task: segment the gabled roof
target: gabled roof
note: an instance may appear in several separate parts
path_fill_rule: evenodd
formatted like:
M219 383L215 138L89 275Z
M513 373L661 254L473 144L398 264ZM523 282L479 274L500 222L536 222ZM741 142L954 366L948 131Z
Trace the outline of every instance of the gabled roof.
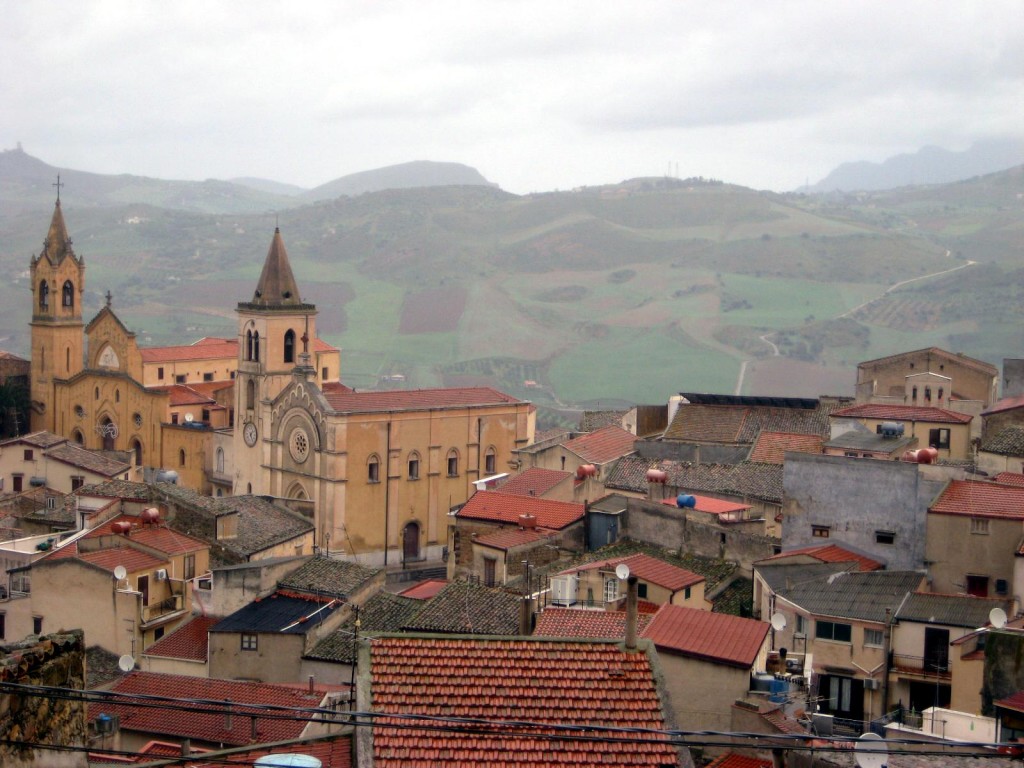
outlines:
M226 339L204 338L190 345L183 345L139 348L143 363L152 363L178 361L195 361L225 358L238 359L238 339Z
M1024 407L1024 395L1013 397L1006 397L999 400L990 407L981 413L982 417Z
M1015 457L1024 457L1024 426L1008 426L983 441L980 447L980 451Z
M585 410L581 415L579 422L579 431L584 432L591 432L610 425L621 425L622 420L629 411L623 410Z
M688 492L706 492L758 499L775 503L781 503L783 492L783 466L775 464L745 462L733 465L728 464L694 463L669 460L653 460L637 456L625 456L617 462L605 482L606 488L625 490L645 494L648 489L646 474L649 469L655 468L664 470L669 476L666 485Z
M588 433L564 443L563 448L579 456L586 462L601 465L633 452L636 438L633 434L617 425L610 425L594 432Z
M900 422L908 421L936 423L967 424L971 422L973 417L967 414L959 413L942 408L921 406L888 404L876 404L869 403L852 406L835 411L831 416L839 418L857 418L876 419Z
M344 663L352 663L356 660L360 641L364 642L368 635L399 631L423 605L420 601L392 594L382 590L371 597L359 608L358 615L360 625L357 631L355 624L355 613L346 619L336 630L318 642L304 658Z
M552 606L547 608L538 616L533 636L544 637L620 639L625 638L626 611L590 610ZM651 614L638 614L638 632L643 630L649 623L652 618Z
M522 401L488 387L460 387L452 388L358 392L353 391L323 390L323 396L336 413L362 413L398 410L429 410L488 406L517 403Z
M214 404L215 400L211 397L200 392L188 385L180 384L169 384L171 385L149 387L150 390L164 392L168 394L169 402L170 406L203 405Z
M446 587L449 582L445 579L427 579L411 586L399 593L400 596L422 601L430 599L434 597Z
M281 588L345 598L376 575L381 573L381 569L373 569L360 564L317 555L311 558L277 583Z
M271 755L281 755L278 765L285 766L291 764L299 766L298 762L288 763L292 755L302 755L318 759L321 765L330 768L351 768L354 751L351 733L346 732L311 739L307 738L245 750L233 749L228 755L221 751L210 754L210 750L202 750L208 757L192 755L187 763L188 768L225 768L226 765L253 766L257 759ZM181 758L181 745L174 744L175 751L166 756ZM95 765L95 761L90 760L90 765Z
M268 707L288 707L305 708L316 707L323 701L329 689L322 685L313 684L311 693L307 685L291 686L142 672L131 672L113 684L109 690L119 696L89 704L89 717L91 721L101 713L118 716L122 730L190 739L201 742L243 746L252 743L255 718L255 738L259 743L298 738L309 724L301 718L274 718ZM160 707L136 706L140 701L132 696L155 696L190 700L231 701L230 725L223 708L216 707L172 709Z
M953 353L934 346L900 353L858 363L858 368L875 364L892 362L915 355L924 354L932 355L996 376L999 372L993 365L961 354Z
M851 571L853 563L826 563L809 565L757 564L754 569L777 595L812 615L817 616L882 623L886 620L886 608L894 612L908 594L919 589L925 574L913 571Z
M680 405L664 435L664 439L686 442L705 443L751 444L763 430L824 436L829 433L828 420L829 413L851 401L844 399L831 398L818 400L789 398L737 398L729 396L713 397L685 394L690 403Z
M193 661L206 661L208 657L208 632L213 625L220 621L219 617L203 616L196 616L170 634L152 644L144 651L144 655Z
M792 451L819 454L822 450L823 438L819 435L785 432L763 431L757 437L748 459L753 462L776 464L783 464L785 451Z
M138 516L123 514L106 521L88 532L82 539L88 540L106 536L120 536L118 540L127 539L170 556L191 553L206 549L209 545L205 541L173 529L163 523L155 525L143 525ZM112 527L116 522L128 522L133 526L126 537L122 534L115 534Z
M465 581L457 581L449 584L425 605L404 625L403 629L413 631L451 633L468 633L480 635L513 635L518 633L521 598L498 588L491 588Z
M513 495L535 496L540 497L562 482L573 477L573 473L536 467L531 467L508 479L496 489L502 493Z
M759 563L784 563L795 558L808 557L823 563L854 563L859 571L868 571L879 570L885 567L883 563L839 544L826 544L809 546L785 551L759 561Z
M48 449L45 454L47 459L52 459L71 466L92 472L96 474L111 478L126 472L131 468L131 464L111 458L105 454L87 449L73 442L66 442Z
M927 511L932 514L962 515L972 517L1000 518L1024 520L1024 487L977 481L953 480L947 485L938 498Z
M666 651L725 665L745 668L754 666L771 626L766 622L686 607L667 604L662 606L642 633L642 637L650 639L660 651Z
M458 512L456 518L482 520L519 525L521 515L534 515L538 527L553 530L560 530L582 519L585 513L584 504L558 501L533 497L510 495L495 491L476 491Z
M259 307L267 308L274 307L302 307L303 305L279 227L275 227L274 233L253 298L250 304Z
M965 595L956 595L913 592L895 614L895 620L959 627L976 628L988 625L990 612L995 608L1005 609L1012 617L1012 601L982 598Z
M267 597L255 600L217 623L208 630L212 633L260 632L290 634L305 634L313 630L343 605L339 600L331 598L318 599L279 590Z
M637 553L631 555L592 562L562 571L559 575L576 573L592 570L614 570L617 565L626 563L632 575L645 582L666 588L674 592L689 586L705 581L703 576L642 553Z
M514 639L391 637L374 640L370 646L372 709L385 716L375 718L373 732L374 765L380 768L429 765L576 768L604 765L633 766L678 766L678 752L660 732L665 726L654 671L646 652L628 653L614 642L583 642L532 638ZM505 727L476 727L471 735L419 727L398 716L411 714L539 722L556 726L602 726L641 728L630 736L646 741L630 744L591 738L601 731L588 730L578 735L590 737L574 741L572 732L560 731L557 743L548 738L556 732L540 726L512 736Z
M61 443L67 442L67 438L44 430L35 432L11 438L0 442L0 446L4 446L20 444L25 444L42 449L46 449Z

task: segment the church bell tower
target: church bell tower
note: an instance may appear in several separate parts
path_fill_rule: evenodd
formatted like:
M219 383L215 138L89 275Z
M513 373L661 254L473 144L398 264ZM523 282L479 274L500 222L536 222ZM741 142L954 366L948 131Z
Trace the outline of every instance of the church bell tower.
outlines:
M82 310L85 276L85 261L74 253L71 239L68 235L61 208L58 177L58 195L52 219L40 254L30 259L30 278L32 294L30 399L31 403L31 429L56 431L56 415L54 411L54 382L72 377L83 369L83 348L84 342Z

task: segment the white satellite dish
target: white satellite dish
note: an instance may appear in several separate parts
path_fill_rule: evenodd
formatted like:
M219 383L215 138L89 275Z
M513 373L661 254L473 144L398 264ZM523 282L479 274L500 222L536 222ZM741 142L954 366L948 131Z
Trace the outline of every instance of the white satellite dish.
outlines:
M787 624L786 616L776 611L771 617L770 622L775 631L780 631L784 630Z
M191 423L194 421L194 417L192 413L189 412L184 415L184 419L185 423Z
M126 578L127 574L126 568L122 565L117 565L114 569L113 573L116 579L120 581Z
M621 580L625 580L629 578L630 574L630 569L625 563L621 563L616 566L615 572L617 577Z
M886 742L877 734L870 732L861 735L855 744L854 751L855 760L859 768L883 768L887 765L888 753Z
M121 656L118 661L118 668L123 672L129 672L133 670L135 665L135 659L130 655L126 654Z
M1002 608L996 607L989 612L989 621L993 628L999 629L1005 626L1008 618L1006 613Z

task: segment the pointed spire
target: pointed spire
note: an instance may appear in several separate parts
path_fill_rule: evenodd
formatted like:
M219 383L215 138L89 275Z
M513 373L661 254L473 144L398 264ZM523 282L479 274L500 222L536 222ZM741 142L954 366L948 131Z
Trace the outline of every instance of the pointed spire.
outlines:
M43 250L39 257L46 256L52 264L58 264L68 255L75 257L71 247L72 241L68 235L60 204L59 198L56 203L54 212L48 232L43 244Z
M252 302L254 304L264 306L301 306L302 302L281 235L279 227L275 227L275 231Z

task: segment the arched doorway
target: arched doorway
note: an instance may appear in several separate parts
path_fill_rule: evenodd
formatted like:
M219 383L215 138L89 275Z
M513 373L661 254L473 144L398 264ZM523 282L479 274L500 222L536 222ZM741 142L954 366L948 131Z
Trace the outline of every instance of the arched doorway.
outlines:
M143 451L141 441L137 439L133 439L131 446L131 449L134 455L134 459L136 466L141 467L143 458Z
M105 417L102 422L102 428L101 432L102 438L102 450L114 450L117 431L109 417Z
M402 542L403 552L403 562L415 561L420 559L420 527L417 522L413 521L407 524L403 530Z

